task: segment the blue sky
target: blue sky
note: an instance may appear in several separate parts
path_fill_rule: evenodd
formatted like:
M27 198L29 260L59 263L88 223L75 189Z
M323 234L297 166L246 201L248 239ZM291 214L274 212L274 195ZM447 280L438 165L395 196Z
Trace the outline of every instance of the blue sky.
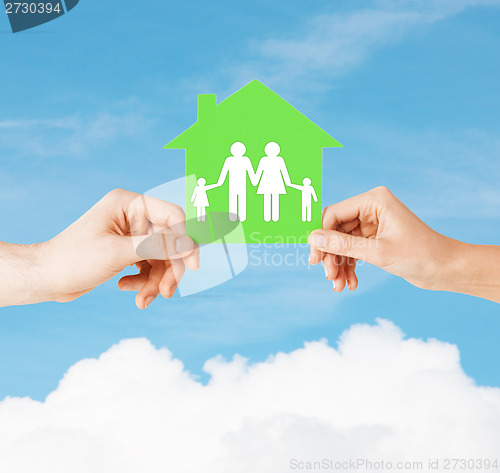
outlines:
M471 242L500 244L499 153L500 1L393 1L353 2L202 2L102 2L83 0L70 14L37 29L13 35L4 15L0 21L4 70L0 83L0 240L27 243L47 240L71 223L108 191L116 187L142 192L183 175L183 155L162 150L164 144L195 121L197 93L217 93L220 100L255 78L262 80L339 140L345 148L325 151L323 201L330 203L385 184L431 226L448 235ZM144 313L135 308L132 295L118 292L115 279L74 303L7 308L0 310L0 399L9 394L43 399L55 386L69 366L83 358L96 356L123 338L145 336L158 346L166 345L195 373L200 374L204 360L219 353L231 358L235 352L258 361L277 351L289 351L309 340L328 338L333 344L343 330L353 324L383 317L396 323L411 337L438 338L459 345L465 371L480 384L500 386L498 335L500 331L499 305L467 296L422 291L367 265L360 268L360 290L352 294L333 294L320 268L294 267L251 266L238 277L197 297L158 301Z

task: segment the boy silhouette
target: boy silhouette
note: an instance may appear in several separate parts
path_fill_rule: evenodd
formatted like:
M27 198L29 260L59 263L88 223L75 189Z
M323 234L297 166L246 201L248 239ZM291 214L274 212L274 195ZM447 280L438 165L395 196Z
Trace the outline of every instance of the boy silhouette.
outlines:
M312 218L312 201L314 198L314 202L319 202L313 186L311 184L311 179L307 178L304 178L302 187L301 185L290 184L290 187L300 190L302 194L302 222L311 222Z

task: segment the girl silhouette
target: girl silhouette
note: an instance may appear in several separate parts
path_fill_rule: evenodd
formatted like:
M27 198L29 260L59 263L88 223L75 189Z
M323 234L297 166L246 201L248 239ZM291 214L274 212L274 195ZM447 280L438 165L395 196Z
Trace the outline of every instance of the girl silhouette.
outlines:
M207 191L218 186L217 184L210 185L206 185L206 180L203 178L199 178L197 181L197 185L194 189L191 201L193 204L193 206L197 208L197 222L205 222L206 218L206 209L209 205Z
M260 159L257 169L256 174L259 185L257 193L264 195L264 220L268 223L271 219L276 223L279 219L279 198L281 194L286 194L285 183L288 187L292 184L283 158L279 156L280 148L276 142L271 142L266 145L265 150L266 155Z

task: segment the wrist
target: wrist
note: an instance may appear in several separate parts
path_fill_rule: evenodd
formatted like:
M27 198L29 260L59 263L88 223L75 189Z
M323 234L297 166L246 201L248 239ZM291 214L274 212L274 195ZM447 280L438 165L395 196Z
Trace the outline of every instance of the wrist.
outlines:
M53 300L47 275L47 263L48 259L46 257L48 242L43 242L29 245L23 245L22 254L22 258L26 265L26 270L23 271L24 281L23 288L25 292L25 304L29 304L52 301Z
M440 290L452 292L462 292L461 289L463 286L469 270L470 258L470 248L472 245L446 237L446 250L444 254L447 262L443 265L443 270L439 279L437 290Z
M419 257L413 261L414 271L411 278L405 278L411 283L421 288L430 290L458 292L458 288L463 284L463 280L467 267L469 258L468 253L468 244L449 238L436 232L432 232L428 238L423 239L422 245L417 253Z
M445 290L471 295L498 302L500 302L500 247L489 245L480 245L457 242L457 249L455 253L455 262L451 268L453 275L449 277L452 284L444 289Z
M34 284L34 292L33 296L37 298L39 302L57 301L57 295L54 289L51 276L51 255L50 251L51 245L51 240L48 241L32 245L32 255L34 267L33 275L36 280Z
M493 252L489 246L471 244L447 238L447 249L445 253L447 261L445 265L438 284L435 289L440 290L465 294L473 295L493 300L498 299L498 295L500 290L500 274L497 268L500 261L498 247Z
M2 266L0 269L0 279L2 282L2 288L0 292L0 306L31 304L51 300L50 296L50 292L44 276L43 261L43 254L45 250L45 243L41 243L28 245L1 243L0 248L0 254L2 262Z

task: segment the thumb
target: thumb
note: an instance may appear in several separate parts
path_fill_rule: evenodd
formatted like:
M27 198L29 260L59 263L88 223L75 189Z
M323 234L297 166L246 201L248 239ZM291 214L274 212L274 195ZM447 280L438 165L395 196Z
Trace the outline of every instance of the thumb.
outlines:
M333 230L327 230L323 229L312 232L309 237L309 244L316 249L328 253L354 258L360 260L379 266L381 263L380 252L381 240L374 238L368 238L355 236Z
M118 236L117 247L120 257L126 265L130 265L139 261L152 259L157 260L179 259L187 256L195 250L195 245L192 239L184 234L154 233L150 235L132 236Z

